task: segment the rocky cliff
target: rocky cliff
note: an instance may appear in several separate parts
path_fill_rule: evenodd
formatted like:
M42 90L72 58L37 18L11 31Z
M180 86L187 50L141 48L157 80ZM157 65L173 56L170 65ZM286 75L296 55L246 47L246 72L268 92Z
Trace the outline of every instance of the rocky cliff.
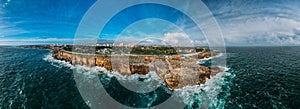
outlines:
M94 55L75 53L69 52L59 49L53 49L52 54L54 59L66 61L73 65L85 65L90 67L97 66L105 68L109 71L117 71L123 75L140 74L144 75L151 71L156 71L159 77L164 80L171 89L175 89L183 87L189 85L197 85L205 83L207 78L209 78L220 72L224 71L224 69L217 67L210 67L198 65L196 62L197 60L217 55L216 53L203 52L198 54L198 55L182 59L176 59L170 58L166 56L143 55L139 56L129 56L113 55L109 56L99 55Z

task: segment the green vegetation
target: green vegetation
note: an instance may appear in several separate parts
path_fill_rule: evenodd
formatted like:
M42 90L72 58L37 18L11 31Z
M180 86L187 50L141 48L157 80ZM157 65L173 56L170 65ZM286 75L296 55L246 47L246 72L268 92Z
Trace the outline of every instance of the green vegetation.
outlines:
M196 48L196 52L200 52L204 50L204 48Z
M68 51L72 51L72 47L74 46L68 45L65 46L61 49Z
M180 47L160 46L136 46L132 47L126 46L101 46L83 45L28 45L22 47L29 48L47 49L51 49L55 48L58 49L62 49L66 51L72 52L83 53L94 54L105 55L124 54L128 54L147 55L171 55L186 54L198 52L209 52L210 50L206 48L194 47Z
M172 47L166 47L160 46L162 47L145 46L137 46L133 48L132 49L130 52L132 54L148 55L175 55L177 54L176 50Z

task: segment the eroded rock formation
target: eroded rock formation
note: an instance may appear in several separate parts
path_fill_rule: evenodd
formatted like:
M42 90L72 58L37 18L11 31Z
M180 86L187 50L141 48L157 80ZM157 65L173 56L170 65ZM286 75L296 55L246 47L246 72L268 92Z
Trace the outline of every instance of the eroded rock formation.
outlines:
M53 58L59 60L63 60L69 62L73 65L79 64L80 65L85 65L89 67L97 66L106 68L109 71L117 71L123 75L140 74L144 75L151 71L155 71L161 79L163 79L166 83L171 89L175 89L183 87L189 85L195 85L204 84L207 78L209 78L224 70L223 68L215 67L210 67L199 65L196 62L197 60L217 55L216 53L204 52L200 53L197 55L182 59L177 59L169 58L166 56L153 56L155 55L149 56L145 55L139 56L127 56L113 55L109 56L99 55L92 55L76 53L67 52L63 50L59 49L53 49L52 54Z

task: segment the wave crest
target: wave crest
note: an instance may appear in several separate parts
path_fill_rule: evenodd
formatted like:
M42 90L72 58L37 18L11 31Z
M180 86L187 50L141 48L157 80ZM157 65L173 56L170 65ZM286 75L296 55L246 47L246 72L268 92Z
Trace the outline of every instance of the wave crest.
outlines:
M186 86L179 89L177 89L172 93L180 100L188 106L188 108L193 108L197 107L204 108L223 108L226 102L225 101L226 97L230 95L229 91L230 89L229 85L231 80L235 75L228 72L230 68L224 67L225 71L221 72L214 76L209 79L207 79L205 84L190 86ZM46 55L44 59L44 60L50 62L52 66L53 65L57 67L64 67L62 66L68 67L76 71L76 73L81 73L85 75L89 78L92 78L96 76L99 72L107 74L110 78L112 77L116 77L117 79L121 81L137 82L142 78L146 80L143 82L155 81L161 83L158 85L165 84L163 80L153 71L149 72L148 74L144 75L135 74L127 76L122 75L119 73L114 71L110 72L105 69L106 68L98 67L93 67L91 68L86 66L76 65L74 66L69 63L64 61L56 60L52 57L50 52L50 54ZM149 87L153 88L153 86L149 85L146 86ZM219 96L221 92L223 96ZM145 91L145 89L144 88L141 92ZM218 66L221 67L223 66ZM228 79L225 78L230 78Z

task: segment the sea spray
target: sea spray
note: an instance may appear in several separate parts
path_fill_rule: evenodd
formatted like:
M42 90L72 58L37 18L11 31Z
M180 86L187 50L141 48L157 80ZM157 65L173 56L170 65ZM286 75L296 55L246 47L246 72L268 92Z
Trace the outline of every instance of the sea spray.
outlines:
M229 68L225 67L222 67L226 70L223 72L221 72L214 76L209 79L207 79L205 84L190 86L186 86L179 89L177 89L173 92L170 91L169 93L173 93L177 98L181 98L177 100L184 102L188 106L185 108L198 108L196 107L205 108L224 108L226 98L229 94L230 87L228 87L228 86L230 79L234 77L234 75L228 72ZM150 89L154 87L151 83L150 81L154 81L160 83L156 85L166 85L163 81L154 71L150 71L148 74L144 75L132 74L134 75L125 76L115 71L109 72L111 71L107 71L105 68L99 67L89 67L85 66L77 65L74 66L69 63L64 61L56 60L50 55L52 54L49 54L45 56L44 60L49 62L53 65L57 67L60 67L64 66L69 67L74 70L75 70L76 73L81 73L87 77L86 81L88 81L88 78L93 78L101 72L102 73L106 75L106 79L117 78L118 82L119 80L122 85L123 82L136 83L141 82L141 79L143 80L142 82L147 82L150 84L146 84L146 88L140 88L142 89L137 91L142 92L147 92L147 88ZM151 105L152 103L156 99L158 94L153 95L155 96L149 97L149 99L147 105ZM221 93L224 95L221 97L217 96ZM91 105L90 101L86 101L90 105ZM220 55L218 57L222 55L220 53ZM205 61L208 59L204 59ZM223 66L218 66L221 67Z
M225 78L232 78L233 75L231 73L227 72L221 72L214 76L210 79L207 79L205 84L190 86L186 86L182 88L178 89L175 90L175 95L182 99L184 103L188 105L187 108L194 108L198 107L203 108L223 108L225 104L224 98L220 98L219 95L222 91L224 93L224 85L227 85L225 80ZM226 91L229 91L229 87L226 87ZM225 92L225 93L229 93L230 92Z
M54 59L52 56L52 55L51 51L49 54L45 55L46 56L42 59L49 62L50 62L51 65L55 66L60 68L64 66L72 68L73 68L75 67L68 62Z

